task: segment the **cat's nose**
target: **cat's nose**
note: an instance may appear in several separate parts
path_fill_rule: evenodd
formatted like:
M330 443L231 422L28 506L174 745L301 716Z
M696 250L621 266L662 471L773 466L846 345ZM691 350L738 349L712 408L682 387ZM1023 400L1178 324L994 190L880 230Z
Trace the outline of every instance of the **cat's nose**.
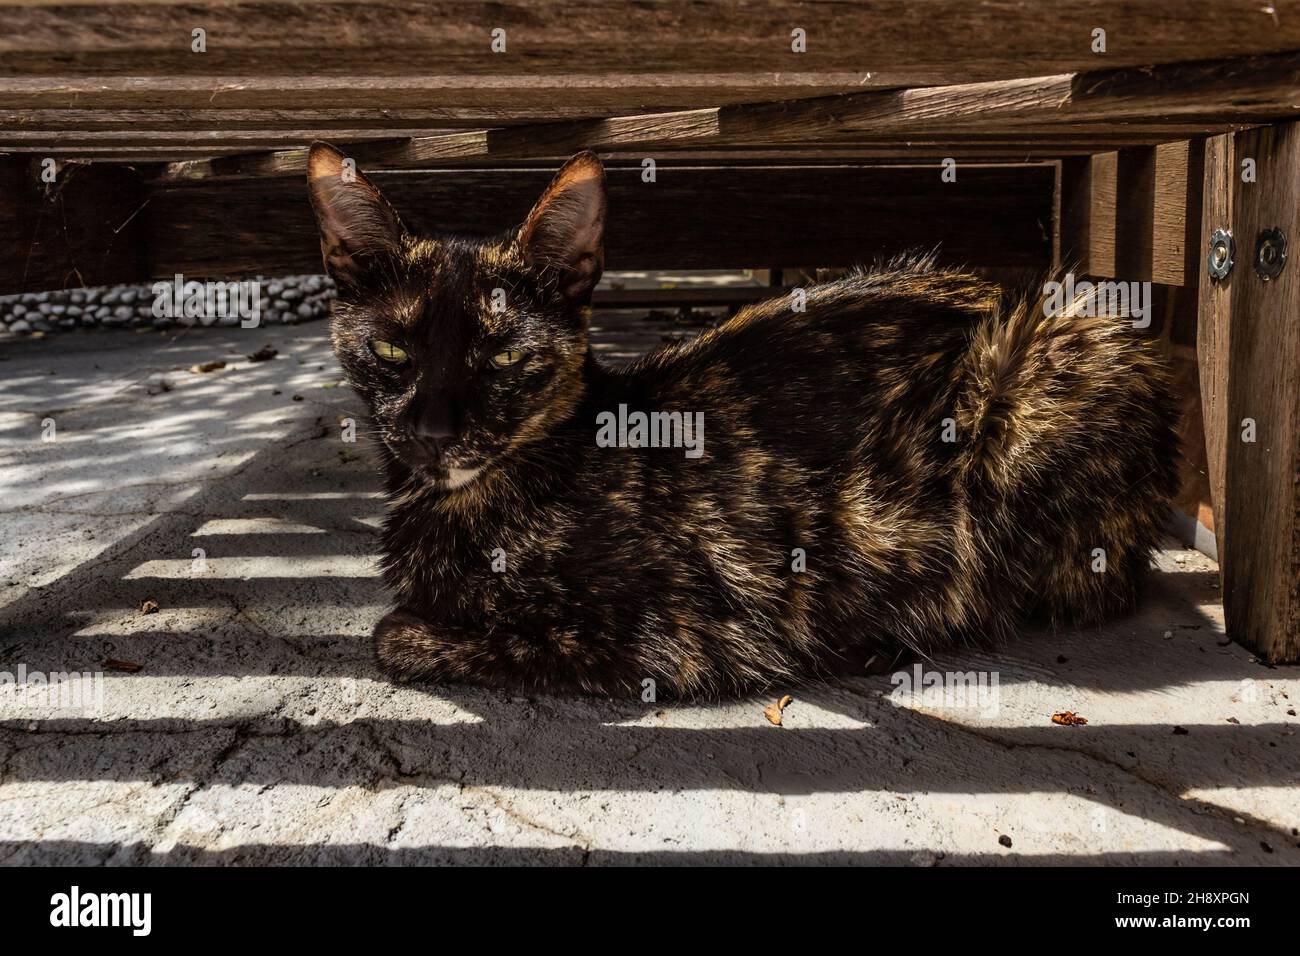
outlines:
M434 455L455 437L457 430L456 414L452 403L441 397L436 397L424 403L415 417L412 430L413 436Z

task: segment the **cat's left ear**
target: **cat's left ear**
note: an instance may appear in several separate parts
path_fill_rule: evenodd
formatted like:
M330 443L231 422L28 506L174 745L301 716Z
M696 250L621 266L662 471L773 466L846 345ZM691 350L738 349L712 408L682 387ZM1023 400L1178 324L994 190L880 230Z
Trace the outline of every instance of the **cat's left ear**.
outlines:
M574 156L562 167L528 216L520 230L519 243L526 262L539 268L560 270L562 292L571 300L585 305L603 270L603 235L606 213L605 178L603 164L594 152L584 151Z

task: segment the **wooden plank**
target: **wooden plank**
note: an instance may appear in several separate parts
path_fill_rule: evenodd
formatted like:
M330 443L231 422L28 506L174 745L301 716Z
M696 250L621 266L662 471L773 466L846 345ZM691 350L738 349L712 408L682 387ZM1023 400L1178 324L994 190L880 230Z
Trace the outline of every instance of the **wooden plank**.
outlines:
M1185 170L1182 175L1184 188L1182 249L1183 253L1183 282L1177 300L1177 307L1172 315L1169 339L1171 346L1185 350L1194 358L1197 341L1197 328L1202 294L1201 279L1206 276L1205 256L1202 251L1202 221L1204 201L1206 138L1197 138L1186 143L1186 155Z
M505 125L538 110L556 109L591 116L823 96L889 84L873 83L871 74L861 72L839 73L772 72L754 73L627 73L538 75L525 72L495 76L444 74L436 69L412 75L379 76L371 74L328 75L309 70L302 75L260 75L229 73L196 76L157 72L123 76L58 73L46 76L0 76L0 110L75 108L105 110L321 110L370 111L435 109L481 111L492 117L491 126Z
M372 128L400 131L465 128L482 128L636 114L649 110L624 107L620 109L553 104L544 106L478 107L430 107L399 109L329 108L294 108L227 109L201 105L188 109L60 108L0 109L0 131L161 131L173 133L190 130L309 130L326 139L334 130ZM1160 122L1156 118L1137 125L1137 129L1156 128L1159 135L1182 133L1188 137L1205 131L1202 123ZM1126 129L1129 124L1076 124L1071 127L1075 132L1112 133ZM1018 131L1027 132L1035 128L1028 124L1015 124ZM1043 123L1036 128L1050 133L1052 125Z
M1092 219L1092 156L1063 157L1059 166L1054 237L1053 270L1084 274L1088 267L1090 235Z
M1117 179L1115 274L1126 279L1182 286L1184 278L1188 152L1188 142L1181 141L1152 147L1119 150Z
M452 130L403 130L379 126L323 130L230 130L220 129L178 130L124 129L87 131L77 130L34 130L27 128L0 131L0 148L10 151L18 148L29 149L62 150L85 147L200 147L207 146L275 149L290 146L308 145L324 136L336 144L378 140L391 140L399 142L414 136L442 135Z
M1157 130L1172 120L1210 130L1223 126L1270 121L1300 113L1295 91L1300 84L1300 54L1178 65L1148 70L1112 70L906 90L874 91L781 103L746 104L714 109L525 126L490 131L484 144L472 148L503 158L538 152L679 145L813 143L827 145L865 135L951 133L955 129L1005 134L1019 125L1039 133L1041 123L1068 134L1071 126L1161 120L1147 129ZM438 145L421 140L408 147L413 157Z
M368 156L368 160L390 168L413 167L459 159L500 161L543 155L566 155L581 149L657 151L714 147L832 146L874 136L951 137L955 131L1006 135L1017 126L1038 138L1044 124L1065 135L1072 125L1125 124L1128 132L1145 131L1174 140L1186 137L1167 133L1170 123L1213 131L1300 115L1300 53L1137 70L1115 70L917 89L866 92L788 102L766 103L514 127L413 138L403 145ZM225 163L174 170L175 178L199 178L204 176L297 174L305 169L305 149L251 158L241 165Z
M470 142L481 142L481 134L463 130L414 130L378 125L333 129L177 129L44 130L25 127L0 130L0 150L44 151L54 153L84 148L242 147L245 151L308 147L313 142L321 139L338 145L370 141L387 141L390 149L407 147L407 140L433 138L452 139L471 137ZM1051 128L1015 128L996 132L949 129L938 135L863 135L836 142L839 149L877 147L990 145L1011 148L1083 147L1095 152L1133 145L1156 145L1173 136L1187 136L1200 132L1199 126L1163 126L1157 131L1099 124L1090 124L1061 131ZM554 159L558 154L528 158Z
M1150 147L1132 148L1069 161L1062 168L1062 246L1079 274L1177 286L1183 284L1186 255L1186 213L1189 153L1187 140Z
M911 135L956 128L1004 132L1013 124L1049 124L1066 133L1069 124L1134 123L1155 119L1153 131L1170 122L1232 125L1270 121L1300 114L1300 53L1136 70L1110 70L918 89L867 92L782 103L758 103L715 109L516 127L490 131L484 143L471 146L501 158L548 149L555 151L684 145L697 147L706 142L729 145L794 143L827 145L859 135L901 132ZM413 157L439 146L419 140L409 146Z
M688 284L667 288L597 288L593 294L593 306L603 308L660 308L676 306L710 307L748 304L789 294L792 287L766 285L760 286L733 285L729 286L700 286Z
M145 265L142 255L143 220L138 216L144 201L139 176L127 167L70 165L57 168L56 182L47 184L41 180L41 163L15 158L0 158L0 294L144 279Z
M296 129L311 130L323 138L338 129L354 129L380 124L384 128L408 130L493 127L519 123L533 123L595 118L614 114L609 107L577 107L561 104L501 107L424 107L400 109L350 108L277 108L229 109L200 104L190 109L77 108L0 109L0 130L65 130L69 131L158 130L171 132L187 130L268 130ZM623 112L643 112L638 108L624 107Z
M1088 155L1090 149L1082 146L963 145L955 144L909 146L897 145L806 151L790 148L763 150L706 150L673 152L670 160L677 165L708 164L712 165L837 164L845 162L892 166L929 164L938 167L944 158L955 158L961 165L1014 165L1055 161L1064 156ZM249 155L242 147L89 147L60 151L24 148L0 152L4 155L55 156L69 162L86 161L129 164L138 171L146 182L178 180L177 170L210 169L212 159L220 157L240 168ZM554 156L510 162L512 168L543 168L555 170L567 157ZM471 163L453 161L424 167L450 170L476 167ZM611 161L627 162L633 154L618 152L604 155ZM204 181L219 182L248 176L201 176ZM374 164L363 162L364 167L375 168Z
M610 216L606 251L608 268L778 268L792 263L846 266L912 248L938 246L944 261L1046 268L1050 254L1050 221L1054 169L1050 165L966 168L954 183L941 182L939 167L810 166L754 167L663 166L658 167L656 183L643 183L639 166L608 169ZM163 184L151 192L151 264L155 274L206 276L308 271L319 268L319 242L302 181L275 179ZM519 223L551 177L553 170L499 169L373 173L372 178L409 222L429 229L490 233Z
M1133 66L1300 48L1300 10L1294 0L1216 0L1163 0L1159 5L1129 0L1058 0L1046 16L1039 0L927 0L874 0L869 4L847 4L833 0L749 0L706 4L684 0L619 5L616 16L602 0L374 0L251 0L199 4L182 0L5 2L0 53L10 74L133 75L146 63L151 72L179 76L382 74L534 77L622 72L632 62L644 73L713 71L721 60L734 72L870 71L865 80L878 86L920 85L1091 69L1097 66ZM197 25L207 30L207 52L192 54L189 35ZM1091 32L1096 26L1107 30L1106 53L1093 53ZM507 50L496 55L490 49L493 29L506 30ZM806 30L806 53L791 52L791 30ZM517 94L540 103L527 83L515 83Z
M624 149L602 151L603 157L644 159L648 154L678 162L700 159L789 158L797 161L824 156L852 159L894 158L908 163L925 159L1014 163L1096 153L1121 143L1158 141L1161 137L1149 134L1067 135L1028 133L1022 135L953 133L947 136L880 137L836 141L834 146L715 147L707 142L692 148L634 152ZM372 168L405 168L417 153L419 168L450 168L482 165L482 151L490 134L480 131L419 141L433 147L412 151L412 143L392 141L358 143L347 150L358 162ZM235 148L225 148L223 159L186 159L148 175L168 180L185 180L302 175L305 171L307 147L246 155ZM553 166L568 158L572 153L540 153L507 161L512 165L541 163ZM147 149L139 149L133 154L145 162L153 159ZM68 155L85 155L86 149L69 149Z
M1243 246L1237 250L1237 261L1233 271L1223 281L1212 279L1206 266L1211 246L1211 236L1216 229L1232 230L1234 184L1236 177L1233 135L1223 135L1207 139L1204 146L1203 177L1198 243L1198 284L1196 341L1208 477L1214 516L1214 530L1221 554L1227 533L1225 507L1225 481L1229 430L1228 413L1228 387L1230 350L1231 290L1240 270L1249 268L1249 250Z
M1117 152L1108 152L1086 157L1077 157L1062 163L1060 210L1060 267L1071 270L1076 276L1114 277L1116 273L1116 235L1119 156Z
M1221 551L1225 610L1230 635L1270 662L1300 661L1300 322L1300 270L1294 260L1300 231L1300 125L1291 123L1238 134L1235 145L1236 161L1251 157L1257 163L1258 183L1235 182L1233 222L1241 253L1233 276L1228 367L1228 417L1226 489L1226 522L1228 534ZM1290 246L1291 260L1272 281L1262 281L1250 264L1259 231L1280 228ZM1255 422L1256 441L1242 441L1242 421Z

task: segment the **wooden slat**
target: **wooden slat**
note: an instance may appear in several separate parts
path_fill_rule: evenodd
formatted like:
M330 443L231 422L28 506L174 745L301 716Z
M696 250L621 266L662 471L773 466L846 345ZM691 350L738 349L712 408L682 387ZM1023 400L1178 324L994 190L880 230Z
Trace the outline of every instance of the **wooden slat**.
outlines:
M1070 133L1070 124L1126 124L1128 132L1147 131L1176 140L1186 136L1161 131L1172 123L1211 131L1300 115L1300 54L1170 66L1144 70L1112 70L930 88L867 92L778 103L766 103L516 127L414 138L402 146L367 156L368 161L399 169L460 159L495 161L542 155L565 155L581 149L654 151L714 147L833 146L870 136L952 137L954 131L1005 135L1016 128L1038 137L1044 124L1062 135ZM305 149L249 159L241 164L192 165L172 172L177 179L217 175L268 175L297 173L305 169Z
M762 268L801 264L845 266L911 248L938 246L945 261L989 265L1047 267L1050 252L1050 223L1054 170L1051 165L965 168L954 183L942 183L939 168L849 166L719 167L662 165L655 183L643 183L640 168L609 168L610 209L607 268ZM319 268L319 242L302 181L276 179L164 184L150 193L150 262L155 273L203 276L307 271ZM519 223L551 177L553 170L501 169L375 173L372 177L409 223L429 229L490 233Z
M1208 477L1214 514L1214 530L1222 554L1227 533L1225 506L1225 482L1229 428L1227 403L1230 353L1231 290L1242 270L1249 269L1249 241L1241 241L1234 271L1223 281L1212 280L1206 267L1212 232L1219 227L1231 231L1233 224L1233 200L1236 171L1233 135L1207 138L1204 149L1203 184L1198 247L1198 288L1197 349Z
M368 108L272 108L230 109L200 104L188 109L83 108L79 107L0 109L0 132L15 130L60 130L80 132L123 130L158 130L170 132L189 130L257 130L308 129L324 135L334 130L378 126L395 130L423 130L445 128L480 128L522 123L552 122L614 115L619 111L598 107L575 107L559 104L502 108L484 107L424 107L400 109ZM622 112L642 112L636 108L624 107ZM5 78L0 76L0 89L4 88Z
M762 150L696 150L675 152L661 159L678 165L709 164L719 165L830 164L847 162L880 165L938 165L946 158L955 158L960 164L1009 165L1054 161L1062 157L1090 155L1091 148L1080 145L1053 146L1045 145L896 144L884 146L870 145L846 149L804 150L781 148ZM147 181L177 182L176 171L198 166L205 168L213 157L220 157L240 167L249 155L243 147L89 147L58 151L23 147L9 152L15 156L59 156L64 160L130 164ZM554 156L510 162L510 167L556 169L569 156ZM471 162L453 161L425 167L448 170L475 167ZM633 158L631 154L616 151L603 157L623 162ZM200 176L203 181L218 182L233 178L249 178L244 176ZM362 161L361 167L373 169L375 165ZM347 153L363 152L348 146Z
M469 137L476 143L482 137L464 130L408 130L381 125L357 126L351 128L254 130L242 129L181 129L41 130L28 127L0 131L0 150L61 152L82 148L241 147L245 150L309 146L313 141L324 140L338 145L379 140L388 141L388 150L405 148L409 139L443 138L453 140ZM1061 131L1051 128L1026 129L1018 127L996 132L951 128L939 134L902 135L863 135L836 142L838 149L882 147L960 147L988 145L1027 148L1087 148L1094 152L1130 145L1151 145L1161 143L1173 136L1187 136L1203 132L1200 126L1162 126L1158 130L1130 128L1118 125L1090 124ZM552 159L562 156L558 153L527 158ZM474 162L474 157L458 159L463 163Z
M649 110L629 108L570 107L559 103L547 106L496 108L461 107L390 109L344 108L340 109L284 108L230 109L201 105L191 109L57 108L23 109L0 109L0 131L154 131L175 132L190 130L309 130L324 137L336 130L369 128L399 131L464 128L483 128L636 114ZM1160 134L1181 134L1189 136L1204 132L1206 124L1146 121L1143 128L1157 127ZM1126 129L1126 123L1093 125L1075 124L1070 128L1079 133L1112 133ZM1041 124L1040 129L1051 132L1050 124ZM801 92L800 99L813 94ZM759 99L766 91L757 91ZM1017 129L1029 132L1017 123Z
M205 146L249 148L250 143L271 148L309 144L323 136L338 143L384 140L402 141L413 136L443 135L451 130L429 130L421 131L399 130L381 126L347 128L331 130L228 130L221 129L179 130L122 129L86 131L76 130L34 130L27 128L0 131L0 149L69 149L83 147L200 147Z
M491 118L491 125L507 125L541 109L595 116L813 97L877 87L868 73L630 73L539 75L526 72L499 76L447 75L434 70L410 75L324 75L308 69L301 75L261 75L230 73L194 75L159 73L23 76L0 71L0 110L73 108L105 110L340 110L376 114L388 110L477 110Z
M1233 277L1227 391L1226 542L1221 550L1225 611L1229 633L1270 662L1300 662L1300 322L1300 272L1296 260L1296 243L1300 233L1300 124L1285 124L1237 135L1235 158L1253 157L1258 165L1258 183L1236 183L1233 204L1234 232L1242 249ZM1250 262L1259 230L1280 228L1290 245L1291 260L1276 279L1266 282L1253 273ZM1246 418L1255 421L1258 435L1253 443L1241 440L1241 424Z
M1187 140L1150 147L1132 148L1069 161L1063 168L1062 243L1078 272L1097 277L1183 285L1186 260L1186 211L1189 157Z
M509 156L547 148L554 150L704 143L830 143L857 135L902 132L913 135L964 128L969 131L1004 132L1018 125L1039 132L1041 123L1066 133L1070 124L1146 124L1155 131L1172 122L1202 124L1206 130L1220 124L1264 122L1300 113L1300 53L1179 65L1146 70L1117 70L1083 74L1061 74L1004 81L891 91L878 91L775 104L752 104L719 109L518 127L491 131L484 146L493 156ZM436 148L434 144L416 143L413 150Z
M962 134L958 132L943 136L884 137L838 141L832 146L786 144L767 147L724 147L705 142L684 149L632 151L625 149L602 150L602 156L681 161L712 158L718 161L751 157L796 159L835 156L846 159L894 158L905 162L951 158L964 162L981 161L1021 162L1090 154L1112 149L1120 143L1155 143L1164 139L1161 135L1116 133L1105 136L1089 134ZM151 179L186 180L283 176L298 176L304 173L308 147L245 155L235 148L225 148L226 156L218 160L188 159L149 174ZM415 150L420 168L450 168L482 165L481 149L491 134L480 131L420 140L424 146ZM406 168L414 152L410 142L359 143L344 150L366 168ZM540 152L529 156L502 160L512 165L541 163L557 165L573 154ZM140 148L134 154L143 161L151 159L148 149ZM71 148L68 155L82 155L82 149ZM27 146L14 151L32 151Z
M709 3L675 0L612 7L601 0L368 0L297 0L197 3L178 0L82 3L6 2L0 21L0 58L11 73L31 75L82 73L100 76L135 74L144 62L152 72L178 76L389 74L532 78L558 75L623 73L632 62L644 73L707 73L723 62L735 73L871 71L864 80L877 86L911 86L1269 52L1300 48L1300 10L1294 0L1216 0L1163 0L1158 4L1127 0L1056 0L1046 12L1039 0L926 0L877 0L859 5L825 0L755 0ZM207 52L192 54L189 34L197 26L207 30ZM791 30L797 26L807 31L807 53L791 53ZM1098 26L1108 31L1105 55L1093 53L1091 31ZM507 30L507 52L490 52L491 30ZM528 83L514 83L517 95L541 102Z
M682 285L669 288L610 288L598 287L593 294L593 306L600 308L659 308L683 305L698 307L743 305L789 294L793 287L732 285L728 286L710 286Z
M1079 157L1063 162L1060 207L1060 265L1080 276L1089 275L1108 277L1115 275L1115 247L1116 201L1118 178L1118 154L1114 151L1087 157Z
M1126 149L1119 152L1116 217L1116 257L1115 274L1127 279L1182 286L1184 278L1188 144L1182 141L1153 147Z

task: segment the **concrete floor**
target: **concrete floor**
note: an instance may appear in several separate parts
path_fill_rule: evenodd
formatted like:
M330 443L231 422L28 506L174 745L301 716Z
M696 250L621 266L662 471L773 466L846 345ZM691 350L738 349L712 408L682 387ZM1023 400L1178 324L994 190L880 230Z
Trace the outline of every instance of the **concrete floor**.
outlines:
M0 457L5 532L0 537L0 863L274 863L834 861L942 865L969 863L1300 863L1300 672L1264 666L1224 638L1214 565L1194 552L1165 551L1143 613L1094 632L1026 634L998 653L951 653L926 669L996 674L997 695L982 700L892 701L890 676L864 677L797 693L780 728L763 718L764 698L711 706L663 706L506 695L463 688L395 687L374 670L366 637L387 603L375 570L378 481L366 446L341 442L339 419L361 412L331 358L322 324L287 329L199 331L178 335L107 333L0 342ZM59 699L45 687L2 682L17 672L104 672L60 687L89 691L79 700ZM1055 726L1049 715L1069 709L1088 718L1087 727ZM281 354L257 365L241 357L270 340ZM228 367L201 375L186 368L217 358ZM104 668L107 658L140 665L135 673Z

